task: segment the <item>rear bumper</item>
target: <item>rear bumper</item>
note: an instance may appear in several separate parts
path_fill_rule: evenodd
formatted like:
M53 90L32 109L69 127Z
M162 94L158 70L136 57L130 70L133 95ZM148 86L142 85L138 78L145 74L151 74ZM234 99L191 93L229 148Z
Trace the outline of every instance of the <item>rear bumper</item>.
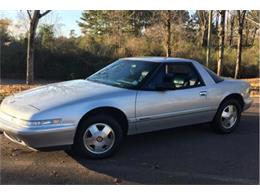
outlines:
M22 145L28 146L28 147L36 149L40 148L51 147L67 145L72 145L73 143L74 136L75 132L75 125L70 124L66 124L56 125L52 127L51 126L45 127L29 128L21 127L15 124L5 120L0 117L0 130L2 130L3 131L5 136L12 141Z
M253 99L249 97L246 99L244 99L244 104L243 111L247 110L249 107L250 109L250 107L253 103Z

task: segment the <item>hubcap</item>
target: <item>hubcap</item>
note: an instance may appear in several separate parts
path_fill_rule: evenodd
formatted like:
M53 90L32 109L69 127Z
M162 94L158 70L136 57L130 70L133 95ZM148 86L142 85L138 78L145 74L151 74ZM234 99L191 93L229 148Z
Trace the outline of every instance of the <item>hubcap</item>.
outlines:
M106 152L111 149L114 144L115 140L115 134L112 128L106 124L102 123L96 123L88 127L83 136L84 144L87 150L93 153L97 154L101 154Z
M221 122L223 127L227 129L232 128L236 122L237 120L237 116L238 112L236 106L234 105L229 105L225 107L222 113L221 118Z

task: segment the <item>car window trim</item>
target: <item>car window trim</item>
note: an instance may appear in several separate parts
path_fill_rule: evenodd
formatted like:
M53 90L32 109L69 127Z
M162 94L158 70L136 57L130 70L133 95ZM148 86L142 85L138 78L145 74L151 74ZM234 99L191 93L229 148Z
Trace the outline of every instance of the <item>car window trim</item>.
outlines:
M147 91L145 90L152 91L150 90L156 91L158 90L155 90L146 88L147 84L154 78L160 69L163 65L163 64L161 61L159 64L158 62L158 66L151 72L151 74L146 77L145 80L142 81L142 83L140 83L139 90L143 90Z
M146 87L149 83L157 74L162 67L168 65L166 64L180 63L184 63L191 67L197 74L201 82L201 84L197 86L193 86L185 87L174 89L168 89L164 91L171 91L187 89L197 88L199 87L206 86L204 81L201 75L195 66L192 62L162 62L150 76L141 86L139 90L148 91L159 91L161 90L152 89L148 89L150 88Z
M159 67L160 67L162 63L158 62L154 62L152 63L158 64L155 68L148 73L148 74L136 87L137 90L141 90L145 84L145 82L146 84L148 80L149 81L152 76L153 78L154 73L157 72L158 68Z

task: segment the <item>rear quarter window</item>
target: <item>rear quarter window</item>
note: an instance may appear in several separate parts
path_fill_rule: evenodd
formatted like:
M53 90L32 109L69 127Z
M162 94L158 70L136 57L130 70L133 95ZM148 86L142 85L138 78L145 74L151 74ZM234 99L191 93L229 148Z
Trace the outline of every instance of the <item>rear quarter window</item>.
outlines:
M216 82L214 83L218 83L224 81L224 79L220 77L212 71L210 69L206 68L205 69L213 80Z

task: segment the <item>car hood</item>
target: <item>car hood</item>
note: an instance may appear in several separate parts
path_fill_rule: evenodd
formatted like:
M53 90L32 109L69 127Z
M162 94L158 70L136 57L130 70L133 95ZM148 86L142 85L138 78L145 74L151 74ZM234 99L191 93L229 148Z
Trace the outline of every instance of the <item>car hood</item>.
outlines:
M24 91L8 97L4 99L1 105L1 111L13 116L19 116L19 118L25 119L29 118L35 113L57 107L75 102L89 98L97 97L106 93L112 93L121 90L127 90L120 88L97 83L85 80L73 80L69 81L51 84L39 87Z

